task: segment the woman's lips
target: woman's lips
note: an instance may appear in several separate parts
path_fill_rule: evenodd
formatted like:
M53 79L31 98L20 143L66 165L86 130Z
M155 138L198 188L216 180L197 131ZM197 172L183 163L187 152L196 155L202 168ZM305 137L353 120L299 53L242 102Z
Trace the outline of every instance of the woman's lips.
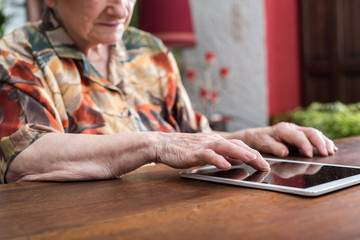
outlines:
M112 29L117 29L121 27L123 25L120 23L99 23L99 25L100 25L107 28Z

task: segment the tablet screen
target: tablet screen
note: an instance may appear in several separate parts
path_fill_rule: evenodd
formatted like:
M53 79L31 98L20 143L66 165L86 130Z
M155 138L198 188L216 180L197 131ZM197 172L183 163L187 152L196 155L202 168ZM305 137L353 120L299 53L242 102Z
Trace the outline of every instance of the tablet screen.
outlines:
M274 185L301 188L307 188L345 178L360 174L360 168L348 166L342 166L308 163L304 163L288 161L283 161L267 160L271 166L271 172L266 172L258 171L249 166L244 164L232 167L231 169L226 171L215 168L206 168L195 170L197 175L211 176L224 179L239 180L250 182L254 182Z

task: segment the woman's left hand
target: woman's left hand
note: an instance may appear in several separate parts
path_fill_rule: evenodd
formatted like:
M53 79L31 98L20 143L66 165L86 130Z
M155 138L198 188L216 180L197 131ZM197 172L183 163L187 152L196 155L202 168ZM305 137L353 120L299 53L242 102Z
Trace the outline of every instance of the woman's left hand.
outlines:
M275 155L281 157L286 157L289 153L289 149L287 145L291 145L296 147L303 152L305 156L312 158L314 150L315 148L319 154L323 156L333 155L338 149L335 145L334 142L325 136L319 130L312 128L299 126L292 123L281 122L273 126L243 130L232 133L225 137L230 138L235 138L240 139L253 148L261 152Z

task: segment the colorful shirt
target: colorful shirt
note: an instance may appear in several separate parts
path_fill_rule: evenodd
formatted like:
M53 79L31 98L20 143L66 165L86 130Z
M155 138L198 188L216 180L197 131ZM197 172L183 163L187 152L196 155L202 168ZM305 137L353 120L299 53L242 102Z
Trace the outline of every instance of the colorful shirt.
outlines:
M121 41L111 47L108 79L103 78L80 51L76 47L74 43L61 26L50 9L44 16L41 22L31 23L0 40L0 181L4 183L7 170L12 161L18 154L43 135L50 132L92 134L112 134L121 132L136 131L188 132L211 131L206 118L194 112L182 83L174 58L161 41L150 34L131 27L126 30Z

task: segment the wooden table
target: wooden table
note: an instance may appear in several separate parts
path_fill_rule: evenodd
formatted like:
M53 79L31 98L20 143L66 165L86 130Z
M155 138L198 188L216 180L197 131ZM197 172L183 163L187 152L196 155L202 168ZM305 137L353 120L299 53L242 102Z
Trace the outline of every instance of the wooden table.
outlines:
M177 170L161 165L143 167L117 180L61 183L46 183L34 182L9 184L0 186L0 238L35 239L193 239L342 239L360 239L360 185L355 186L316 198L309 198L286 194L180 178ZM336 141L341 150L334 157L322 158L321 161L333 162L337 159L346 164L360 165L360 137Z

